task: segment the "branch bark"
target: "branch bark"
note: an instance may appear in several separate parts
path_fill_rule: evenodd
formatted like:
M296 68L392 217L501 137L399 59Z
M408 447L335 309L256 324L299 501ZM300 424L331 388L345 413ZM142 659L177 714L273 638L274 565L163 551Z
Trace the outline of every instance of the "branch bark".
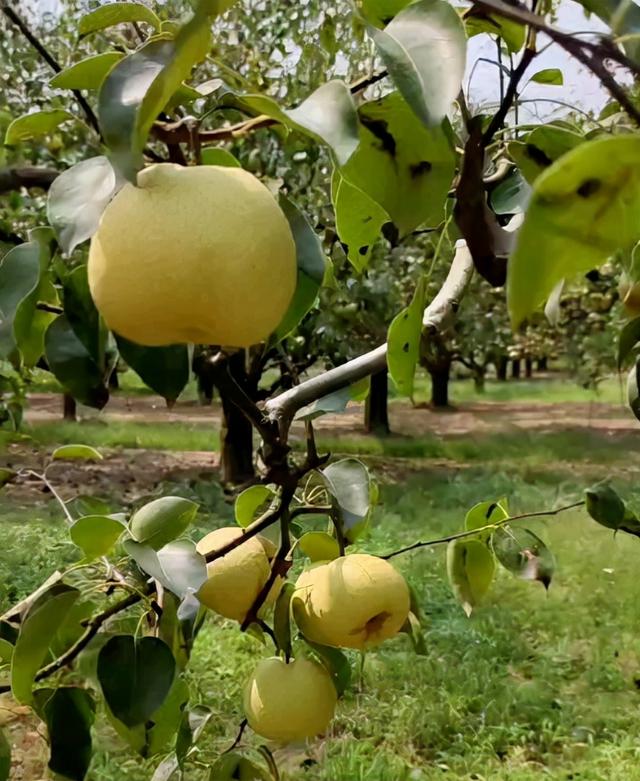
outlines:
M48 190L53 182L59 175L60 172L55 169L40 167L28 167L15 167L0 169L0 194L17 190L21 188L40 188L44 190Z

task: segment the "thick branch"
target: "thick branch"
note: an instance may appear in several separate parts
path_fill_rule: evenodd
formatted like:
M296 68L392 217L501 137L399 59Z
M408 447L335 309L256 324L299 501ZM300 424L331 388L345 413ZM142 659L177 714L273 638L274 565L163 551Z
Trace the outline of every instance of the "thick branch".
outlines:
M386 366L387 345L385 343L371 351L322 374L312 378L266 402L265 410L270 420L277 422L284 437L296 412L305 406L327 395L350 385L364 378L385 370ZM463 294L470 277L473 266L469 254L457 253L446 280L440 292L426 311L428 323L431 328L437 329L450 313Z
M47 191L55 179L56 179L60 172L55 169L38 167L16 167L10 168L0 169L0 194L17 190L21 188L40 188Z

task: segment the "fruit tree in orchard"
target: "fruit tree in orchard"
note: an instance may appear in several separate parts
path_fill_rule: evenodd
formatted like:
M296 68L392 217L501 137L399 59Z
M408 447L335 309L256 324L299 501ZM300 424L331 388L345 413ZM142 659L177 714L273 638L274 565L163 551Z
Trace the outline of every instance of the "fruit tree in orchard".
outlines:
M5 132L6 149L38 159L38 145L72 125L91 135L81 160L59 159L53 174L12 165L4 178L10 188L49 187L45 216L35 203L27 225L17 222L0 266L0 354L3 383L13 388L3 410L17 422L17 385L36 365L46 366L71 396L97 409L107 405L109 380L120 357L151 387L173 403L187 384L193 344L206 355L216 387L257 438L259 475L236 490L225 527L196 532L208 519L192 500L170 495L116 512L64 502L50 479L50 463L103 457L83 443L58 447L41 469L2 470L1 484L38 479L60 505L78 560L0 618L0 689L33 710L47 734L50 772L71 781L90 779L96 731L107 721L132 752L154 764L153 781L185 779L202 770L213 780L279 778L273 749L330 734L359 657L389 642L429 655L419 598L402 573L402 554L446 545L447 574L454 594L467 615L479 608L499 568L548 588L555 575L555 557L525 521L583 505L592 519L613 531L640 536L640 520L606 482L597 483L569 505L512 515L507 498L491 497L471 507L455 533L411 542L397 551L368 551L367 531L375 521L379 487L366 465L356 458L333 458L316 447L312 420L366 394L368 378L388 372L399 394L412 397L416 364L449 332L472 277L477 285L506 288L509 323L518 331L545 307L550 318L575 280L609 263L636 284L634 256L640 237L640 112L630 91L604 65L605 60L635 78L640 74L633 13L600 9L611 35L577 36L552 26L550 8L482 0L458 7L441 0L385 3L365 0L329 15L309 2L300 6L298 31L314 67L301 67L299 83L311 87L290 101L291 77L252 79L246 62L220 57L218 40L251 24L226 0L200 0L189 10L119 1L72 14L82 43L70 61L61 66L12 4L0 3L4 23L53 70L51 103L11 117ZM275 352L287 367L289 339L300 339L309 311L332 302L325 291L366 273L374 250L393 267L393 249L403 244L415 249L409 264L417 279L382 326L387 338L337 367L304 379L291 372L291 386L256 403L235 370ZM548 83L549 73L533 71L542 35L597 77L612 99L598 119L580 126L568 120L513 127L524 74ZM229 632L247 632L255 642L252 670L228 672L245 683L240 719L212 711L188 670L194 641L214 613ZM490 35L513 62L492 116L476 113L464 77L470 37ZM640 329L639 318L629 320L619 337L617 360L621 368L635 357ZM261 167L250 146L267 133L275 165ZM640 418L640 362L629 374L630 407ZM304 182L286 166L302 154L314 156ZM304 451L294 453L289 436L293 422L304 428ZM346 81L336 73L359 45L363 52ZM0 736L0 781L9 778L9 747ZM277 6L283 36L293 20ZM518 197L494 195L503 180ZM293 59L301 40L285 42ZM311 203L309 193L322 193L322 204Z

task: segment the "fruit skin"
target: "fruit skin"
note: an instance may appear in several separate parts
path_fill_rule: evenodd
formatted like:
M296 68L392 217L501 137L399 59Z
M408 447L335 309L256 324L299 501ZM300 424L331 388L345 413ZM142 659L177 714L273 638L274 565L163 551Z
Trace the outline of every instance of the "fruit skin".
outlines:
M640 316L640 282L634 282L626 272L623 272L620 277L618 288L619 293L626 315L631 319Z
M216 166L183 167L172 164L156 164L145 169L138 175L138 187L126 184L107 207L91 243L88 267L89 288L97 307L111 329L136 343L153 346L192 342L244 348L268 338L284 317L297 283L296 247L286 218L270 192L256 177L240 168Z
M244 695L244 710L248 723L255 732L265 738L282 742L296 742L325 732L334 714L337 698L337 693L329 674L322 666L302 657L287 663L278 656L260 660L246 685Z
M410 593L405 580L388 561L366 554L352 554L326 563L317 564L304 571L298 579L292 602L294 613L297 622L304 635L311 641L330 646L360 649L370 648L397 634L407 619L410 608Z
M227 618L242 622L251 606L269 578L270 572L270 564L262 540L258 537L251 537L223 557L207 564L208 579L201 587L197 595L202 604ZM205 555L242 536L244 531L237 527L224 527L210 533L198 542L196 548L199 553ZM282 584L274 584L264 605L273 603Z

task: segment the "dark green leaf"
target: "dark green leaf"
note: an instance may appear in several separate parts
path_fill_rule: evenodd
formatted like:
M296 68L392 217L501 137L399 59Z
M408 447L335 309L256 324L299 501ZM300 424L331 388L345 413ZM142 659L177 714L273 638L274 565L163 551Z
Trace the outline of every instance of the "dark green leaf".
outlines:
M174 345L163 347L151 347L139 345L130 341L119 335L115 335L119 352L126 363L143 381L150 388L161 396L172 406L189 381L190 371L188 349L187 345Z
M180 540L169 543L157 552L149 546L128 539L124 544L125 549L143 571L160 582L163 586L179 597L184 598L189 594L197 592L206 579L206 564L203 556L197 553L194 542L187 540Z
M564 84L562 71L557 68L547 68L539 71L532 76L531 76L530 80L537 83L549 85L556 85L560 86Z
M47 203L47 213L49 222L56 232L62 249L67 255L72 253L75 247L93 235L98 227L99 221L105 208L115 193L117 181L115 173L108 159L102 155L80 162L60 174L54 181L49 191Z
M107 704L115 717L129 728L144 724L162 704L170 691L174 680L175 662L170 650L164 642L155 637L144 637L138 640L130 635L115 635L100 650L97 670L99 682Z
M67 391L81 403L100 409L108 402L109 394L104 379L104 374L75 333L65 315L60 315L49 326L45 335L45 355L50 370Z
M499 215L523 213L526 209L531 195L531 187L516 167L490 194L490 204L493 211Z
M92 559L106 555L110 552L119 538L126 529L126 525L121 521L113 517L102 515L90 515L78 518L70 528L70 535L72 540L83 552L86 558Z
M98 366L104 365L107 336L107 332L92 298L88 282L87 265L83 263L62 277L64 314L75 334Z
M491 542L493 550L499 562L509 571L521 579L539 581L548 589L555 569L555 561L553 555L542 540L529 530L515 527L499 527L492 535Z
M73 781L84 781L92 758L92 748L91 729L95 716L95 704L89 691L76 687L61 687L56 689L40 689L34 692L34 709L47 725L50 748L49 768L56 776Z
M11 682L13 697L20 703L27 704L32 701L32 689L37 672L46 660L50 644L59 626L80 596L80 592L74 588L64 587L46 593L31 606L20 628L12 659Z
M55 110L38 111L25 115L14 120L7 128L4 141L4 145L13 145L51 133L61 124L76 117L69 112L61 109L53 109Z
M90 56L66 68L51 79L50 86L57 89L88 90L98 89L113 66L124 57L123 53L116 51L110 51ZM120 7L125 4L119 3Z
M519 230L516 248L509 259L507 289L509 310L513 324L517 325L543 303L560 280L596 268L617 250L629 249L640 239L640 225L635 217L640 211L640 135L617 135L586 142L565 155L550 167L536 180L532 197L523 225Z
M490 588L495 570L495 560L493 554L484 542L471 538L462 538L450 542L447 549L447 572L454 594L469 617L473 609L483 598Z
M27 242L16 247L6 254L0 264L0 358L8 358L16 348L16 342L14 332L14 323L18 309L21 303L30 299L31 294L38 288L41 272L41 250L37 242Z
M287 660L291 655L292 651L291 634L291 599L295 590L294 584L286 582L283 586L276 601L274 609L274 632L278 651L284 653Z
M296 289L290 305L282 321L276 330L273 338L278 342L288 335L298 324L310 310L316 299L324 278L327 262L320 240L304 215L294 204L281 194L279 201L282 209L288 221L296 246L297 267L298 271Z
M70 444L57 447L53 452L51 456L51 460L81 460L98 461L103 459L102 453L90 446L79 444Z
M594 485L585 491L586 509L590 516L598 523L608 528L617 530L624 521L626 510L625 503L612 486L608 482L604 481Z
M621 369L634 348L640 341L640 316L625 324L619 336L618 342L617 361L618 369Z
M310 641L304 636L304 640L330 674L331 674L338 696L341 696L351 683L352 672L348 657L339 649L318 644ZM295 617L295 606L294 608L294 619Z
M369 394L370 384L369 377L325 396L300 409L294 416L294 420L313 420L327 413L338 414L346 411L349 401L360 401L365 399Z
M143 543L157 550L161 548L171 541L181 536L197 515L198 509L198 504L188 499L177 496L165 496L147 503L132 515L129 525L130 531L134 539L138 542Z
M176 743L176 752L177 758L180 768L183 768L185 760L190 749L197 741L213 714L212 710L208 706L199 705L187 710L183 715L182 722L178 732Z
M3 730L0 730L0 781L8 781L11 768L11 746Z
M159 30L161 22L155 13L147 6L141 3L131 2L118 2L116 3L107 3L98 7L81 18L78 27L79 36L83 36L116 25L129 22L144 22Z
M399 313L390 324L387 337L387 362L389 373L395 384L400 395L412 398L415 371L420 355L420 345L422 334L422 320L424 309L426 293L426 282L423 276L419 281L410 305Z
M404 8L382 31L370 26L368 30L394 83L417 117L427 126L438 126L447 115L460 90L466 62L466 38L463 24L455 8L444 0L419 0Z
M372 489L369 471L362 462L354 458L346 458L330 464L324 469L319 472L324 481L341 524L344 535L349 542L353 542L366 528L370 517L372 506L371 495Z
M275 496L273 489L263 485L253 485L241 492L236 499L234 507L235 519L239 526L245 528L259 515L267 509L273 500Z

